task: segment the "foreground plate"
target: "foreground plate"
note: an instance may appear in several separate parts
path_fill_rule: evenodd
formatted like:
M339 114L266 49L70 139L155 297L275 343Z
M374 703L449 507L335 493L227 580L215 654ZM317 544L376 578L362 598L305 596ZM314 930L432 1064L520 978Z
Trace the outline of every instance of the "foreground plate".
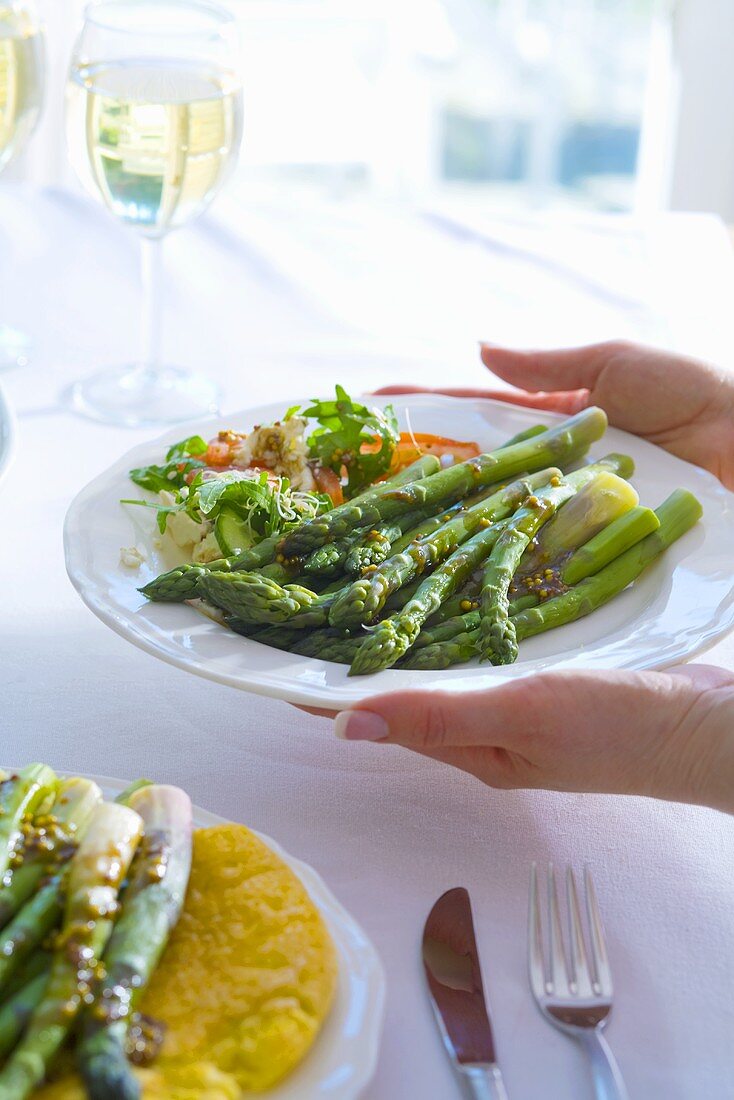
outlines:
M322 879L312 867L290 856L273 840L261 833L256 833L298 876L321 913L336 948L339 970L337 992L331 1012L308 1055L291 1076L266 1094L273 1100L355 1100L373 1075L377 1059L384 1008L385 978L379 957L363 931L332 894ZM225 819L194 806L193 824L198 828L228 823ZM113 798L129 784L107 777L88 776L101 786L105 796Z
M150 604L136 589L170 565L153 546L155 531L152 510L120 505L120 498L141 495L128 479L129 469L161 460L166 445L202 428L202 424L170 430L159 440L135 448L81 492L70 506L65 525L65 549L68 574L87 605L119 634L158 657L181 668L228 685L298 703L336 710L382 692L418 688L465 692L541 671L564 669L661 668L701 652L734 627L734 579L731 568L731 541L734 499L713 476L629 434L613 429L592 449L592 458L614 451L630 453L638 464L634 482L643 503L656 507L677 486L693 491L704 505L704 521L680 540L629 589L590 617L523 642L517 664L506 667L464 665L437 673L391 669L369 677L347 678L347 667L281 652L233 634L185 605ZM542 419L547 423L561 418L492 401L413 395L391 399L404 427L474 440L487 450ZM204 434L226 427L244 429L279 418L289 402L244 411L211 421ZM137 572L120 565L120 547L141 547L148 560ZM391 398L367 398L374 404L385 404Z

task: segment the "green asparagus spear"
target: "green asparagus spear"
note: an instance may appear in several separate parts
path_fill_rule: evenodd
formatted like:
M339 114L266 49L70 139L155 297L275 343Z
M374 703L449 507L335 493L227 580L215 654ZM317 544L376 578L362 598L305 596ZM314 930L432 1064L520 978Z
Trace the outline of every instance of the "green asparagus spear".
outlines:
M604 432L607 421L603 410L591 407L535 438L475 458L448 468L423 480L395 489L391 487L375 490L359 504L349 503L338 507L320 517L304 522L286 536L281 547L286 557L303 555L332 539L342 537L355 527L381 523L396 517L410 508L434 505L439 508L459 500L483 486L519 475L522 471L535 471L552 463L565 464L581 456Z
M397 521L393 523L383 524L370 530L350 548L345 557L343 567L346 574L353 577L360 576L364 570L370 566L379 564L389 556L392 545L405 531L414 527L417 521L421 520L421 514L417 513L409 513L408 522L403 525Z
M379 623L365 638L356 653L350 671L350 676L375 672L395 664L407 651L417 638L426 619L439 608L443 600L454 593L488 555L502 533L498 525L481 530L457 549L422 583L413 599L400 611Z
M22 847L18 854L21 861L13 870L7 883L0 887L0 927L4 927L23 905L36 891L44 878L54 873L72 857L94 810L103 797L99 787L89 779L72 778L61 781L53 805L47 814L37 815L25 830Z
M305 634L300 641L296 641L289 650L297 655L312 657L336 663L350 664L362 642L362 636L345 637L332 629L326 629Z
M230 618L227 625L236 632L262 644L284 651L289 651L296 642L303 639L304 631L292 628L288 625L254 626L236 618ZM314 633L321 633L317 629Z
M611 455L597 463L584 467L560 479L553 479L548 486L540 489L512 518L491 552L484 571L481 600L481 643L479 647L480 659L490 660L494 664L511 664L517 659L518 649L514 626L509 616L509 593L511 582L526 549L539 530L563 504L586 486L590 493L596 484L602 493L606 491L606 485L614 470L622 465L618 456ZM627 483L615 477L621 486L627 487Z
M50 969L51 959L51 952L45 948L38 948L25 961L21 970L10 978L0 993L0 1002L4 1002L12 998L27 984L41 973L45 973Z
M415 648L421 648L453 638L458 635L474 629L480 625L481 615L479 601L464 598L459 601L449 600L440 608L441 613L446 608L454 611L453 615L442 617L434 615L418 636L414 644ZM539 601L537 597L514 599L509 606L510 615L514 616L527 607L536 605Z
M3 881L8 869L22 845L23 830L34 814L55 792L57 784L55 773L44 764L31 764L16 774L6 776L0 783L0 881Z
M534 438L548 431L547 425L539 425L535 425L518 433L505 442L502 446L507 447L521 443Z
M655 511L661 526L596 573L561 595L514 616L513 621L520 641L546 630L572 622L591 613L620 593L672 544L694 526L703 513L700 504L689 491L678 489ZM427 670L442 669L473 659L480 636L480 630L476 628L455 636L449 640L412 651L403 662L403 668Z
M586 542L612 522L638 504L639 498L635 490L626 480L633 472L631 459L621 461L626 456L619 456L621 462L615 472L617 476L608 476L593 486L587 486L557 512L539 534L536 545L527 551L520 564L520 572L526 576L532 575L550 564L553 565Z
M476 627L452 636L449 640L439 641L421 648L415 648L401 661L401 668L405 669L426 671L443 670L457 664L466 663L477 656L477 647L480 637L480 627Z
M627 550L594 575L588 577L559 597L545 601L536 607L520 613L514 618L518 639L522 640L548 629L571 622L590 613L609 601L637 578L649 564L692 527L702 516L702 508L697 499L688 491L679 488L655 510L660 525L658 529Z
M355 544L360 542L365 533L364 528L359 528L356 533L351 532L342 539L327 543L311 552L304 561L304 573L311 575L333 575L342 567L347 556ZM440 470L440 460L434 456L424 456L399 471L380 485L394 488L428 476ZM366 494L363 493L352 499L350 503L361 501ZM419 521L420 516L416 516L415 523Z
M462 590L454 596L444 602L438 610L431 615L426 624L428 628L438 625L457 616L474 610L478 610L480 605L481 583L476 583L473 577L469 584L464 586Z
M12 1051L45 993L50 973L50 965L47 961L45 970L31 978L0 1007L0 1061Z
M343 571L349 575L358 575L362 569L371 564L377 564L388 556L392 543L410 529L425 518L423 512L416 510L410 512L399 521L369 529L361 528L349 536L323 545L310 553L303 563L303 570L306 575L321 576L333 576Z
M24 962L57 926L61 918L63 910L64 886L67 879L66 868L46 882L20 910L0 934L0 989L19 971Z
M315 576L333 576L341 570L347 555L355 540L361 538L364 529L360 529L356 536L348 536L317 548L304 559L303 570L305 574Z
M378 565L387 558L390 553L400 553L412 542L433 532L451 517L450 513L426 516L416 512L408 514L408 521L404 518L393 523L384 524L368 533L373 536L375 530L385 538L373 538L366 546L356 545L344 559L344 571L348 574L359 576L363 570L371 565ZM548 430L544 425L537 425L514 436L501 446L508 447L531 439ZM470 501L464 500L464 508L469 507L491 493L491 489L474 496Z
M433 645L451 640L462 634L475 630L480 625L481 615L480 609L476 608L469 611L458 614L441 622L423 629L415 641L415 649L421 649Z
M61 934L54 952L51 972L44 996L32 1015L24 1035L0 1073L0 1096L5 1100L24 1100L44 1079L47 1067L62 1045L92 988L92 981L112 930L117 908L117 895L142 833L142 820L131 808L114 803L104 803L97 808L77 853L69 867L68 891Z
M129 797L128 804L143 820L144 834L131 868L128 884L123 893L121 912L104 954L104 976L94 987L94 1004L84 1014L81 1039L77 1049L77 1062L91 1100L140 1100L140 1087L131 1071L126 1055L126 1042L131 1014L145 989L162 955L171 931L178 921L186 894L192 858L192 810L190 800L183 790L173 787L152 785L138 790Z
M142 777L133 781L116 796L114 800L118 804L128 805L131 798L136 792L143 789L154 785L152 780Z
M573 586L598 571L659 527L660 522L654 510L638 505L619 517L573 553L561 570L561 578L566 586Z
M391 545L391 556L402 553L411 545L428 537L440 528L450 519L466 508L458 504L446 509L441 509L436 514L425 519L415 526L409 529ZM479 498L486 499L491 493L491 489L477 495L477 499L472 498L472 503L476 503Z
M287 621L303 610L320 601L318 595L312 591L297 585L282 586L258 573L243 572L229 573L215 571L202 576L199 585L201 595L230 614L248 621L267 623L278 623Z
M393 555L373 571L355 582L335 599L329 614L330 624L341 629L351 629L374 621L383 607L388 596L445 558L483 526L499 521L510 515L531 492L553 476L561 476L559 470L552 468L531 475L515 482L491 495L466 511L460 511L431 535L410 545L403 553Z
M160 602L182 602L196 597L199 579L210 571L214 570L221 572L243 570L256 570L274 562L282 536L278 535L265 539L250 549L232 557L219 559L206 564L197 563L185 564L160 575L141 588L140 592L150 600Z

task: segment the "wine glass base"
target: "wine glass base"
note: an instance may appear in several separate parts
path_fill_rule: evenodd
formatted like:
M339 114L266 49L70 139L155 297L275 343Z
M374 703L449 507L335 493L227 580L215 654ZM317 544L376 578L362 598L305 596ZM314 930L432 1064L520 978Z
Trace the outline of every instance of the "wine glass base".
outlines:
M214 383L205 377L180 368L168 367L148 370L133 366L106 370L75 383L69 392L69 399L73 408L82 415L107 423L129 427L150 426L189 420L217 413L219 406L220 390Z
M26 366L29 361L31 346L31 339L23 333L4 325L0 325L0 371Z

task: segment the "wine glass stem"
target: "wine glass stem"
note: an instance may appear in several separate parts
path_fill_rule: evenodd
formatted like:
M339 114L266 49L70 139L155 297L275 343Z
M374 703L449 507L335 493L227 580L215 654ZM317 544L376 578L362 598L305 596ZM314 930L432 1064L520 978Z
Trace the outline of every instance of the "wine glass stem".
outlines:
M159 370L161 363L162 295L162 239L143 237L141 241L141 267L143 300L142 309L142 348L141 367L146 373L155 374Z

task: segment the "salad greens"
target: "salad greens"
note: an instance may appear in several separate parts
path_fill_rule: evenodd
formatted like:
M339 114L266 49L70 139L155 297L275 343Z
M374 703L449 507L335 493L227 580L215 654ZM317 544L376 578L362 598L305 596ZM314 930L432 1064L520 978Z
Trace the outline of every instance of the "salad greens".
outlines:
M286 532L304 519L312 518L332 508L331 499L326 494L293 490L288 479L262 471L254 476L237 471L227 471L206 479L199 470L189 485L176 486L171 480L167 482L166 489L174 498L173 504L161 504L147 501L127 499L121 502L156 508L158 527L164 533L169 515L183 512L199 524L204 519L215 522L224 509L236 515L246 533L244 549L269 536Z
M130 470L131 481L150 492L170 494L159 501L127 500L122 502L156 509L159 531L165 532L169 516L183 512L197 523L210 520L219 536L217 521L222 513L237 519L238 537L245 549L265 538L287 532L303 520L312 518L332 508L331 499L324 493L293 489L288 478L268 470L212 469L206 462L208 444L202 436L194 435L170 446L163 462ZM353 401L341 386L337 385L334 399L313 401L305 410L296 405L288 409L283 419L287 421L297 416L317 424L306 438L310 466L330 469L341 479L346 475L344 495L348 499L358 494L389 470L395 449L400 437L396 415L391 405L381 411Z
M306 419L316 419L319 425L308 438L310 454L319 464L332 470L339 476L346 468L347 482L344 495L347 499L362 491L390 468L393 453L400 437L397 420L393 407L389 405L383 410L369 408L352 400L340 384L335 386L336 398L328 400L314 400L310 406L302 412L295 408L288 411L292 415L297 412ZM366 453L362 452L362 445L379 445L377 449Z
M201 436L195 435L175 444L167 451L165 465L151 465L131 470L129 476L133 482L143 488L156 492L163 490L172 491L186 486L188 477L193 471L205 468L205 464L198 456L206 453L208 445Z

